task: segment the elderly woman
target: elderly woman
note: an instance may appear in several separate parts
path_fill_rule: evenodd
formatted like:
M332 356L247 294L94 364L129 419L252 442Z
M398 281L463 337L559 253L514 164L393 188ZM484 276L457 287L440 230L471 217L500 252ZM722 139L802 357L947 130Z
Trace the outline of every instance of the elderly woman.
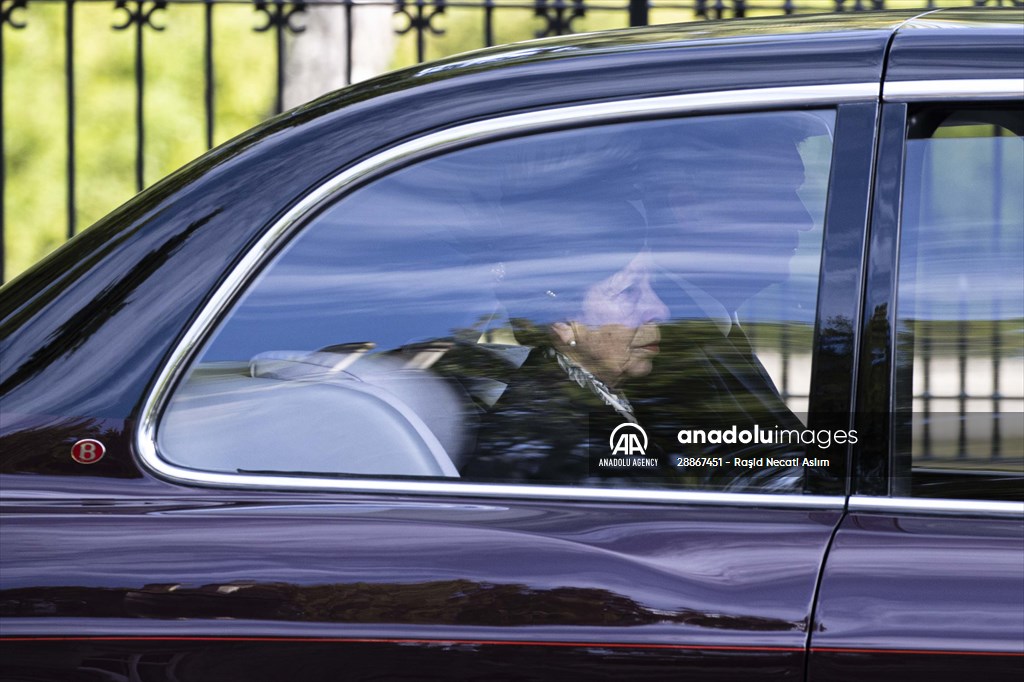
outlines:
M669 313L651 286L650 258L644 249L645 223L638 211L626 200L590 200L560 214L557 234L551 234L546 258L503 262L496 265L496 292L507 311L517 343L529 352L524 362L511 373L505 390L479 423L476 453L461 468L464 479L574 483L598 480L605 476L594 468L595 457L609 456L609 435L618 424L638 423L627 395L629 381L648 374L659 348L659 324ZM501 250L514 257L518 243Z

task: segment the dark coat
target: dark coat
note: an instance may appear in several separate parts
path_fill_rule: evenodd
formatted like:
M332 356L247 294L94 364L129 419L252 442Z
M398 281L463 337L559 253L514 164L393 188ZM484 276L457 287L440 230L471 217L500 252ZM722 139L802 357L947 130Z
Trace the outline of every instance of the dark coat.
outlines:
M610 455L609 436L616 427L628 420L624 416L606 404L592 391L579 385L568 376L547 348L534 348L520 368L511 374L509 383L496 403L481 416L478 432L476 451L461 469L462 476L469 479L571 484L598 483L622 476L600 471L596 466L598 459Z
M634 405L638 419L647 426L649 434L674 465L680 457L722 457L722 465L713 467L674 467L687 487L752 491L792 489L800 484L797 471L782 470L762 471L733 465L735 458L780 457L805 454L801 446L752 444L681 444L678 438L679 430L753 430L756 424L760 429L805 429L804 425L782 399L772 380L755 354L743 330L735 325L727 336L709 319L690 319L662 326L662 351L655 360L651 374L634 389Z

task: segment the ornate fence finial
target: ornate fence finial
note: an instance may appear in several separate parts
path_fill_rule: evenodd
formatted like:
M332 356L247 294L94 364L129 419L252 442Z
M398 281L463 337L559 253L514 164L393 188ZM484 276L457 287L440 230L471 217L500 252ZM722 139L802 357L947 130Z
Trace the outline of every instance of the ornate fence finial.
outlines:
M121 10L125 12L124 24L115 24L111 27L116 30L125 30L133 25L137 25L141 28L147 26L157 31L163 31L165 27L154 24L152 20L155 12L165 10L167 6L166 0L156 0L150 4L148 8L145 0L137 0L133 3L135 6L134 10L129 7L130 0L115 0L115 10Z
M291 23L297 16L306 12L306 3L301 1L297 2L269 2L262 0L254 0L255 11L264 13L266 17L266 24L253 28L257 32L265 32L273 28L284 30L294 34L299 34L307 30L305 26Z
M585 17L586 13L586 8L584 0L572 0L571 4L565 0L535 0L535 15L546 20L546 26L535 33L537 38L560 35L577 32L571 24L575 19Z
M27 25L24 20L20 21L15 20L14 13L17 10L24 10L27 8L28 0L11 0L0 5L0 25L6 24L14 29L24 29Z
M403 35L415 30L421 34L428 33L439 36L445 34L445 29L435 27L432 23L435 17L444 15L446 8L446 0L435 0L431 3L427 0L417 0L411 3L404 0L396 0L394 14L403 16L408 20L408 24L401 28L396 29L396 34Z

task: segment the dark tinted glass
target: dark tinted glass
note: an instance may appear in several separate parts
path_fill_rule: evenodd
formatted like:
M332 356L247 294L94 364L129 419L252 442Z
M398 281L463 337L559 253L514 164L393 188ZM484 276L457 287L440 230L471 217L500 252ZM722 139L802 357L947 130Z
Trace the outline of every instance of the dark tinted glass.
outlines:
M212 471L293 472L331 476L414 476L484 481L803 492L804 472L809 449L798 413L806 411L825 197L831 154L832 112L779 112L640 122L559 131L476 146L412 165L359 189L316 216L260 276L222 324L172 401L158 434L161 452L175 464Z
M928 107L914 113L908 143L898 292L897 493L937 497L1018 499L1024 495L1024 139L1024 112L1019 108L996 107L975 110Z

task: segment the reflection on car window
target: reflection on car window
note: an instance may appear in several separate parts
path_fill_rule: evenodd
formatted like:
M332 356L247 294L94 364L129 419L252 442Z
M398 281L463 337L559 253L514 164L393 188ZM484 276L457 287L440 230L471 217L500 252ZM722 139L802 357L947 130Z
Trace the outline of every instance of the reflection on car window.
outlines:
M813 457L826 443L802 438L809 391L811 349L834 113L802 111L713 116L609 125L533 135L460 150L397 171L350 194L314 218L257 279L217 331L174 396L158 431L160 451L173 464L206 471L344 476L395 476L564 485L624 486L804 493L808 467L828 475L831 463Z
M897 493L936 497L1020 499L1024 496L1024 150L1024 114L1019 106L973 110L925 107L912 116L907 152L898 295L897 460Z

